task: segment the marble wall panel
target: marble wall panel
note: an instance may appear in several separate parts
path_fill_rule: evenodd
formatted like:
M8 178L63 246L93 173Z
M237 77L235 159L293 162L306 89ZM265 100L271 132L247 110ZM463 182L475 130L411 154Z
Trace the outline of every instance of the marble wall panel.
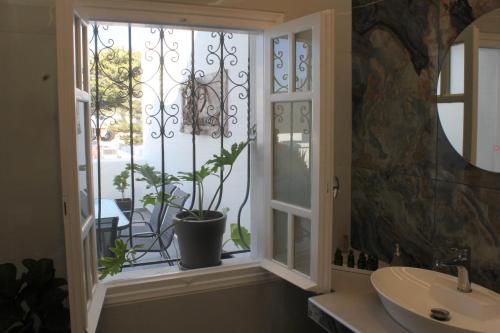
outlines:
M404 264L421 267L431 267L434 256L442 254L448 248L455 246L470 246L472 250L472 280L495 290L500 291L500 199L500 174L488 172L477 168L464 161L452 148L440 127L434 93L436 86L440 63L454 39L476 18L500 7L500 0L432 0L422 1L400 0L353 0L353 111L352 246L374 254L390 262L395 243L401 243Z

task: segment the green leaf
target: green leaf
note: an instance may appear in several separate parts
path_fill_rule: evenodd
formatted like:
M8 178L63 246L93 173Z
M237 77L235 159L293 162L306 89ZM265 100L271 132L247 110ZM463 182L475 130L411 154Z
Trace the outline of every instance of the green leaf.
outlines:
M122 193L127 189L129 185L128 180L130 176L130 172L127 168L121 172L121 173L114 177L113 182L113 184L118 191Z
M21 286L21 281L17 279L17 269L12 263L0 264L0 297L14 298L18 292Z
M239 144L235 143L231 146L231 150L229 151L225 149L221 151L220 155L213 155L213 158L207 161L206 165L210 165L213 173L215 172L224 166L231 166L234 164L241 153L246 147L248 144L248 142L240 142Z
M32 259L26 259L22 261L24 266L29 270L23 275L23 279L29 286L33 286L35 288L42 288L54 279L55 273L54 265L52 260L48 259L41 259L37 261Z
M109 250L116 256L112 257L102 257L99 261L99 265L101 266L99 279L103 279L108 276L113 276L121 272L122 268L125 263L133 264L133 260L129 260L129 255L133 256L136 252L136 250L142 247L142 245L138 245L131 248L127 251L127 245L122 239L117 239L115 242L114 247L110 247Z
M236 246L244 250L248 250L251 243L251 237L250 233L245 227L241 226L241 230L244 242L242 241L240 237L238 225L235 223L231 224L230 223L231 235L231 239L235 245ZM245 244L247 245L249 246L245 246Z
M179 177L177 177L181 180L188 181L193 181L193 179L198 182L203 182L206 178L212 174L211 168L206 164L200 168L200 169L195 172L194 177L192 172L179 172Z

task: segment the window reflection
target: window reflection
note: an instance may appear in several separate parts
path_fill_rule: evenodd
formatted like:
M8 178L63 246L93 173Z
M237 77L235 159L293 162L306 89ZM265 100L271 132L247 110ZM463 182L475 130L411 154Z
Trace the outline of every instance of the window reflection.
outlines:
M310 178L311 160L311 143L310 139L311 127L311 102L307 101L301 102L285 102L275 103L273 109L273 121L274 125L273 142L273 199L307 208L311 207L311 182Z

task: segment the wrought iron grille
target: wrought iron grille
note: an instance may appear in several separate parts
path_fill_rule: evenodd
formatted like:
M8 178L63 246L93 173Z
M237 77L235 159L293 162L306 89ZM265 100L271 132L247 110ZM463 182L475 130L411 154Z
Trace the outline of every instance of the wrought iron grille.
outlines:
M144 217L149 192L164 193L169 190L169 175L178 171L189 171L194 173L208 153L215 154L237 141L251 140L253 130L251 125L249 34L226 31L212 31L160 26L93 22L89 44L92 106L91 124L94 132L92 137L97 226L107 215L105 200L118 199L123 214L130 222L124 227L119 226L119 237L126 238L129 245L133 246L136 241L134 234L134 221ZM243 244L242 226L249 199L250 183L250 144L244 158L240 158L236 180L225 187L221 184L225 170L221 170L216 185L220 185L214 205L216 210L227 204L223 198L229 192L233 204L239 200L232 216ZM190 195L185 207L193 208L197 199L196 186L194 181L183 188ZM159 222L167 207L161 199L160 208L153 211ZM172 263L180 259L168 253L159 261ZM234 247L227 255L247 251ZM110 176L110 169L122 167ZM110 187L112 183L117 187L113 193ZM130 193L129 202L125 198L125 193ZM121 200L115 196L121 191Z

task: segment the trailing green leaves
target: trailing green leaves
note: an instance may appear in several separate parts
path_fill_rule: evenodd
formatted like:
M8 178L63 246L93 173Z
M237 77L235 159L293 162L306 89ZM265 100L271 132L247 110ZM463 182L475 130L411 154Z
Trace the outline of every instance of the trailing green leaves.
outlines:
M241 153L247 147L248 142L234 143L229 150L223 148L219 155L215 155L197 170L193 172L179 172L177 176L162 173L154 169L154 167L147 164L141 165L134 165L134 170L141 176L135 180L146 182L146 189L154 189L154 192L144 195L141 201L145 207L149 205L153 206L163 201L166 205L170 205L190 214L190 219L204 220L204 197L205 193L203 185L204 181L210 176L221 177L219 185L215 192L211 201L206 210L210 210L221 190L223 184L227 179L231 173L234 164ZM100 279L118 274L125 263L133 264L135 260L136 246L127 250L127 246L122 240L118 239L110 249L114 254L114 256L101 258L99 262L101 269ZM170 194L162 192L162 187L168 184L181 182L179 181L195 182L197 187L198 203L197 209L187 209L173 204L176 197ZM250 242L250 233L245 228L241 228L242 238L240 238L239 230L236 224L231 224L231 239L238 248L247 249ZM154 242L158 241L162 234L156 234ZM131 164L127 164L126 170L130 171L132 168ZM224 172L225 166L229 167L228 171Z
M241 249L245 250L249 250L249 247L251 243L251 237L250 233L245 227L241 226L241 233L243 238L243 242L240 236L238 225L238 224L234 223L230 225L231 233L231 239L235 245L236 246Z
M133 264L135 255L138 249L142 247L142 245L138 245L131 248L127 250L127 245L122 239L116 239L114 246L109 248L114 255L110 257L104 257L99 260L100 272L99 278L103 279L109 275L113 276L119 273L125 263Z

